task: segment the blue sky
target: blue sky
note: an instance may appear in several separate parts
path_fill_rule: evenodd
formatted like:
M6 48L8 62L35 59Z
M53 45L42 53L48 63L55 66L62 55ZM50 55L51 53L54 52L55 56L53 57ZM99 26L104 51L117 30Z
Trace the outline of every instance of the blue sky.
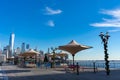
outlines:
M35 48L36 46L40 49L45 51L43 52L47 52L47 49L52 46L53 47L58 47L58 46L67 44L72 40L76 40L78 43L94 47L91 49L85 50L80 52L76 54L75 59L79 59L82 60L86 59L89 60L104 59L103 45L99 36L98 36L100 32L104 32L104 33L108 31L111 37L110 36L108 47L109 59L120 59L120 49L119 51L120 39L120 0L1 0L0 3L0 44L1 48L8 44L9 40L10 33L14 32L15 34L15 48L19 46L20 48L23 41L27 44L30 44L31 48ZM70 57L71 59L71 54Z

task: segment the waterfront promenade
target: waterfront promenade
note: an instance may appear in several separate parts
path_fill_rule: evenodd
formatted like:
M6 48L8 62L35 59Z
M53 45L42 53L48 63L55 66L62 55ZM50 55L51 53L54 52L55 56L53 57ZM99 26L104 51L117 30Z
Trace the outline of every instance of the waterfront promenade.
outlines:
M106 71L100 70L96 73L93 73L93 71L91 72L92 71L87 72L89 71L80 72L79 76L78 74L77 76L76 73L73 73L67 72L62 68L53 68L55 69L47 68L49 69L43 68L20 68L14 65L5 65L1 66L2 71L3 69L2 73L3 71L5 75L0 75L1 76L6 76L5 79L0 78L0 80L120 80L120 70L111 70L111 73L108 77L105 72Z

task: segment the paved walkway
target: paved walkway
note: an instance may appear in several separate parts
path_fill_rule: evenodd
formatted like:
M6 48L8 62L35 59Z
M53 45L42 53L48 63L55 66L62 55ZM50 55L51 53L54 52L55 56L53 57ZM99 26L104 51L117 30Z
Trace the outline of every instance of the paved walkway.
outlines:
M78 74L77 76L76 73L69 73L65 71L63 70L65 69L55 68L57 69L52 69L48 68L50 69L42 68L43 69L39 68L19 68L14 65L4 65L6 66L2 66L2 70L4 70L4 71L8 77L8 80L120 80L120 70L111 70L111 72L110 76L107 76L105 72L106 71L100 71L96 73L90 72L80 72L79 76ZM7 80L7 78L5 79ZM2 80L1 78L0 80Z
M0 80L3 80L3 74L1 73L3 73L1 69L1 65L0 67Z
M1 68L1 65L0 68L0 80L8 80L8 76L6 74Z

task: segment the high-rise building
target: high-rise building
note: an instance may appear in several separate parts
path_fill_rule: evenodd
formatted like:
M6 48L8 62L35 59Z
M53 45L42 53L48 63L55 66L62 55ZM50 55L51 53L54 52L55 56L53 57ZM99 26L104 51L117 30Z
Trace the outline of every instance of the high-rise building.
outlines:
M28 44L26 44L26 49L28 49L29 51L30 45Z
M7 46L3 48L3 54L5 54L6 55L6 59L11 57L10 50L10 46L8 44Z
M20 48L18 47L17 46L16 53L16 54L20 54L21 52Z
M9 53L11 57L14 56L13 51L14 47L14 43L15 35L13 32L10 36L9 43L10 49L10 53Z
M21 48L21 53L24 53L25 51L25 43L22 43Z

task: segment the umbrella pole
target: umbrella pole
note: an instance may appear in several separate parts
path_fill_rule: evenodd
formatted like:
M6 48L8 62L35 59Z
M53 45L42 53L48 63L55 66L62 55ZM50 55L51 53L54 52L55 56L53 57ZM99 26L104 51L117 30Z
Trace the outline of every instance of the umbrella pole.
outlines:
M74 56L76 55L72 54L73 58L73 67L74 65Z

